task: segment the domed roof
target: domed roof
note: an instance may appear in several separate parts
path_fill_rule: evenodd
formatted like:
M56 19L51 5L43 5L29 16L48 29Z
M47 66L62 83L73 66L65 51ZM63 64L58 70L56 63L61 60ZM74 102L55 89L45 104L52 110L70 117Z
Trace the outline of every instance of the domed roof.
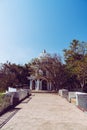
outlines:
M39 57L40 59L49 57L49 55L46 51L45 49L41 52L43 53L40 53Z

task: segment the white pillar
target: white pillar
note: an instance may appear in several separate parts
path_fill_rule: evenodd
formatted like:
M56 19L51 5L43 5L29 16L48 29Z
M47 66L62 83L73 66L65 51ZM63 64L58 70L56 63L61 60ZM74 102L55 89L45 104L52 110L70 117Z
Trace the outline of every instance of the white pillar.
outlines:
M47 82L47 90L50 90L49 86L49 82Z
M42 89L42 79L40 82L40 87L39 85L41 91Z
M30 88L32 91L32 80L30 80Z
M41 91L42 89L42 79L41 81Z
M37 80L36 90L38 91L39 89L39 82L41 81Z
M52 83L50 81L50 91L52 88Z

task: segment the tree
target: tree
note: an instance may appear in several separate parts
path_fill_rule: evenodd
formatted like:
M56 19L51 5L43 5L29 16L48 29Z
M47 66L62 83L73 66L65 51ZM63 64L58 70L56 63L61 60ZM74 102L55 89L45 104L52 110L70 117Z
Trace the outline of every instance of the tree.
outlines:
M85 88L84 87L87 83L87 43L78 41L79 40L73 40L71 44L70 45L69 49L65 49L64 52L65 59L66 65L67 70L70 72L70 78L74 77L73 80L73 82L77 82L77 85L75 87L78 85L78 81L79 83L81 88Z
M39 76L39 77L43 75L44 75L45 79L47 79L47 80L52 82L53 86L53 89L57 90L61 88L62 87L65 80L64 77L65 77L64 74L64 67L61 61L61 58L56 54L52 55L50 55L46 57L44 57L40 59L37 58L36 60L36 58L32 60L31 65L31 66L33 69L33 75L35 75L36 70L37 72L37 76ZM44 71L43 72L42 74L40 70Z
M2 64L0 71L0 88L1 90L5 90L8 89L9 86L13 87L17 87L21 86L21 88L24 84L28 84L28 81L27 76L29 76L29 71L27 65L24 65L24 66L13 64L15 63L12 64L9 62Z

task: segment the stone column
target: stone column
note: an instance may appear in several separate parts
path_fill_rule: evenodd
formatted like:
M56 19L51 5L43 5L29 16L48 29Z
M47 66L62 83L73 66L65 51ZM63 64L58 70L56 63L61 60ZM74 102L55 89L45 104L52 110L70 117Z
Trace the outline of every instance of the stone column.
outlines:
M50 90L52 90L52 83L50 81Z
M30 88L32 91L32 80L30 80Z
M42 79L40 82L40 87L39 85L41 91L42 89Z
M49 82L47 82L47 90L50 90L49 86Z
M38 91L39 89L39 82L41 81L37 80L36 90Z

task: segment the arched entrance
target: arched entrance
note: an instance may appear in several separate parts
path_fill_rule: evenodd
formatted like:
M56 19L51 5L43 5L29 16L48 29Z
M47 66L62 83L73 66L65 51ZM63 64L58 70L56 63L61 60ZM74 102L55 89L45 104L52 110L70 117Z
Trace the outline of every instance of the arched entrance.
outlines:
M47 90L47 82L48 81L44 80L42 82L42 90Z
M35 90L35 80L33 80L32 83L32 90Z

